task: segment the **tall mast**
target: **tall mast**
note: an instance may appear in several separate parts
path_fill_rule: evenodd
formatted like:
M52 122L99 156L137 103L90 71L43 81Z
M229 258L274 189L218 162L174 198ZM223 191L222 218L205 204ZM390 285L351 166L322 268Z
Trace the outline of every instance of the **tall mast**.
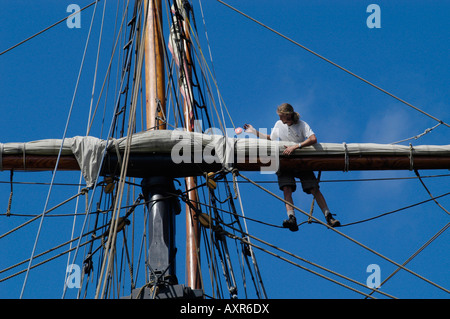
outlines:
M180 213L177 199L168 199L167 193L175 191L172 178L164 176L158 177L144 178L142 182L143 192L148 204L150 216L149 227L149 234L150 240L149 249L150 267L155 270L156 276L161 275L159 280L171 285L178 284L175 273L175 224L174 215ZM145 42L146 62L145 70L146 76L146 108L147 130L154 130L165 129L167 125L162 121L166 112L165 107L165 87L162 28L161 0L146 0L148 6ZM187 286L193 289L200 289L200 283L197 263L198 235L198 222L193 218L194 213L186 204L186 256ZM187 91L191 92L185 96L184 104L186 129L191 130L193 122L191 102L193 94L189 87ZM186 39L186 60L184 64L185 77L190 77L190 58L188 54L188 39ZM195 177L186 177L186 189L195 188ZM189 191L188 196L195 206L197 199L195 191ZM187 33L187 25L184 21L184 28ZM191 82L185 78L188 87Z
M153 285L169 287L178 283L175 271L176 250L175 243L175 215L180 212L178 208L178 200L167 195L175 190L172 178L164 175L142 178L142 189L149 213L149 260L148 264L151 272L149 280ZM145 70L146 108L146 130L157 130L166 128L164 120L165 108L165 82L163 52L161 0L145 0L147 16L145 31Z

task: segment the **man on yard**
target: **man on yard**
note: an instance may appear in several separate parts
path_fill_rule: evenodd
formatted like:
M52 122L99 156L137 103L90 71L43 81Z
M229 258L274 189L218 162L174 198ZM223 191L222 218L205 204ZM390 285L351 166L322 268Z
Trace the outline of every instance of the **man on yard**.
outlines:
M246 132L254 134L258 137L270 140L277 140L295 142L297 145L285 146L284 155L289 155L296 149L316 144L317 140L316 136L307 123L301 120L299 115L289 103L283 103L277 109L277 113L280 119L275 124L270 135L267 135L258 131L250 124L245 124L244 128ZM279 188L283 191L285 201L293 204L292 194L296 189L296 183L294 177L298 177L301 182L304 193L313 195L324 215L328 225L332 227L340 226L340 222L334 219L320 190L318 181L312 171L295 171L292 173L277 172ZM283 227L288 228L292 231L298 231L298 226L293 208L289 205L285 204L288 216L288 220L283 221Z

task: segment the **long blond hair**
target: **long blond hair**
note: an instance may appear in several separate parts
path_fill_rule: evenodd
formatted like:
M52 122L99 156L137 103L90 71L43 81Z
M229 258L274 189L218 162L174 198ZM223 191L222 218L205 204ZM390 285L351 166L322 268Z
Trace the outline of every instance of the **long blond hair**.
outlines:
M287 103L283 103L277 107L277 114L281 115L279 114L291 115L293 123L298 123L300 117L299 113L294 111L294 109L291 105Z

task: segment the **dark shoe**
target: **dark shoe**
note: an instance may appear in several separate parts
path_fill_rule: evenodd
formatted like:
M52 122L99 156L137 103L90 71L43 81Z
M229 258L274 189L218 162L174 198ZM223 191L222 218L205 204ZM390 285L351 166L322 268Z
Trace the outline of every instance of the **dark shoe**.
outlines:
M292 231L298 231L298 225L296 219L296 217L292 215L290 215L288 220L284 220L283 222L283 226L284 228L288 228Z
M339 227L340 225L340 224L339 220L337 220L332 217L334 215L330 213L328 213L325 217L326 220L328 225L331 227Z

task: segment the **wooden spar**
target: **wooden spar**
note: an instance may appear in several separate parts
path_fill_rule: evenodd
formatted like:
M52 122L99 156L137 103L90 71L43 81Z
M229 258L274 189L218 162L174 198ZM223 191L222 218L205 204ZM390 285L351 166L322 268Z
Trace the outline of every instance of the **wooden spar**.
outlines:
M162 33L162 25L161 0L147 0L148 11L145 41L145 52L146 110L146 122L147 130L158 129L166 129L165 122L162 121L165 113L165 77L164 72L163 45L161 37Z
M298 156L286 157L280 156L280 170L288 170L340 171L389 170L407 170L416 169L420 170L443 169L450 169L450 156L414 156L412 162L408 156L380 155L348 156L348 165L343 155L334 155L332 156ZM174 163L169 155L152 154L140 155L131 154L129 162L128 173L129 177L144 177L161 175L161 171L167 176L177 177L196 176L203 176L205 172L218 171L222 166L217 163ZM49 156L27 155L2 155L2 170L31 171L50 171L54 169L57 159L56 155ZM70 155L65 155L60 158L58 170L71 171L76 171L80 169L75 157ZM256 161L252 163L247 160L243 163L238 162L233 166L241 171L260 171L262 167L268 166L267 162ZM117 167L118 162L115 153L106 155L102 175L112 174Z
M194 217L196 213L193 206L196 210L198 201L196 185L196 178L193 176L187 176L185 179L186 190L191 190L186 193L190 202L193 207L187 204L185 205L186 213L186 264L187 286L193 289L202 289L201 284L199 266L199 248L200 242L199 221ZM189 15L185 8L177 8L182 11L184 19L182 25L184 32L183 46L184 50L181 54L182 56L180 66L184 71L184 81L181 90L184 91L184 102L183 106L185 125L186 130L192 132L194 128L193 99L193 93L191 83L192 70L191 69L190 43L189 20Z
M32 171L49 171L54 170L57 162L57 156L52 156L44 155L46 156L32 155L21 156L15 155L2 155L2 169L5 170ZM81 170L75 156L70 155L60 156L60 160L58 164L58 170L65 171L74 171Z

